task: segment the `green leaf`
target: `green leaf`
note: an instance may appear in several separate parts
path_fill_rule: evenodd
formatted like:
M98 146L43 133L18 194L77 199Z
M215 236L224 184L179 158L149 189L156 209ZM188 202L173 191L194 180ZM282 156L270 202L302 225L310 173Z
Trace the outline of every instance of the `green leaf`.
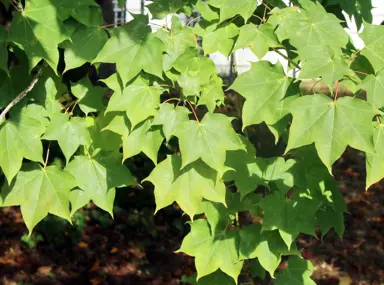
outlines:
M70 17L72 17L80 23L88 27L97 27L103 23L102 12L99 5L95 1L91 0L74 0L70 1L66 0L51 0L56 6L58 13L58 17L62 22Z
M373 138L372 134L369 130L372 123L372 119L376 113L373 107L368 103L362 100L349 97L344 97L339 99L335 102L327 96L320 94L315 95L302 97L294 101L290 106L290 110L293 116L293 120L291 128L286 152L294 148L314 143L318 152L320 158L327 167L330 172L332 165L342 154L348 145L359 150L374 153Z
M334 55L332 51L328 47L320 46L315 47L304 47L299 50L300 58L302 62L302 69L300 70L299 79L316 79L320 76L328 86L333 86L334 82L344 77L344 75L348 73L349 69L346 61L342 57L338 55Z
M313 205L311 200L307 198L297 199L288 199L281 193L277 192L273 192L262 200L259 205L264 211L264 215L262 229L264 231L269 231L278 229L280 234L289 250L290 249L294 241L300 232L313 235L315 236L315 212L313 209Z
M384 139L384 126L381 124L375 123L373 129L373 137L374 141L375 153L371 154L366 152L366 169L367 173L366 178L366 190L372 185L380 181L384 176L384 153L383 149Z
M273 20L272 23L279 24L276 33L280 40L289 39L291 44L299 50L304 47L314 47L327 45L334 49L344 48L347 44L349 39L348 35L340 24L340 20L334 15L326 12L319 2L315 3L309 0L300 0L300 3L303 9L293 8L287 8L280 10L277 14L278 19Z
M36 164L31 165L29 171L20 171L15 180L11 185L10 193L4 193L4 187L2 193L3 201L3 206L9 206L20 205L23 217L30 234L35 226L50 213L68 220L70 223L69 200L70 191L76 184L74 177L67 172L62 170L55 166L51 166L44 168Z
M137 79L131 83L126 87L121 96L117 93L112 96L108 104L107 112L114 111L126 111L128 117L131 123L133 128L138 124L143 121L150 117L153 117L157 114L160 103L160 95L164 92L163 88L157 85L149 86L150 83L146 79L141 77L137 77Z
M285 269L277 273L275 283L277 285L295 285L299 284L308 285L314 285L316 284L311 278L313 267L310 261L301 258L297 256L292 256L288 261L288 267Z
M359 86L359 87L367 92L367 101L377 108L379 108L384 107L384 99L383 95L384 89L384 70L380 70L377 74L373 75L369 75L363 80Z
M231 125L232 119L224 115L207 113L201 122L193 121L180 122L175 133L179 140L180 149L182 154L182 168L200 158L208 165L222 174L224 169L224 164L226 156L226 151L242 149L243 147Z
M178 126L181 122L185 122L189 120L189 116L190 112L187 108L179 106L175 106L170 104L160 104L160 108L153 121L151 125L162 125L162 129L164 134L167 141L169 141L174 134Z
M67 163L68 163L73 154L74 154L80 145L88 145L90 142L90 135L88 130L86 121L82 118L78 117L74 117L70 119L68 115L60 113L56 113L52 118L42 139L49 140L57 140L66 158Z
M261 62L252 63L251 70L242 74L238 77L230 88L241 94L246 100L243 109L243 129L247 126L254 124L258 124L264 121L269 124L275 124L281 117L277 111L279 110L282 103L282 99L286 96L287 92L292 80L285 75L283 68L280 64L272 65L267 61L259 61Z
M164 56L163 68L165 71L169 71L176 60L182 55L183 55L188 48L195 48L197 44L197 40L195 36L191 27L187 26L182 26L179 18L173 15L172 20L172 27L170 33L162 29L157 31L156 35L161 39L165 46L165 50L166 54Z
M208 224L205 220L200 219L195 221L191 225L191 231L184 239L180 249L178 251L195 257L195 263L198 274L197 279L199 279L212 273L219 269L234 279L237 285L237 278L241 271L243 265L243 261L238 261L239 239L238 231L224 231L211 235Z
M108 40L108 37L106 33L103 29L92 27L94 28L89 28L78 26L74 32L71 37L71 41L67 41L64 45L65 70L62 72L82 66L85 62L92 62Z
M72 86L72 92L75 97L78 98L78 103L81 110L87 115L90 113L95 112L101 111L104 107L103 100L104 94L106 93L106 89L98 86L93 86L88 78L84 78L79 81L76 85Z
M92 141L90 146L92 149L96 149L100 148L104 150L109 151L119 152L121 147L122 141L121 135L127 135L129 130L128 129L126 121L127 119L123 117L123 125L119 122L117 127L115 123L117 119L117 121L121 121L121 114L117 115L114 111L107 114L101 113L96 118L90 117L85 118L88 122L88 128L90 132ZM116 117L119 116L120 118Z
M166 160L160 163L144 181L150 181L155 187L156 213L160 209L172 204L175 200L185 212L193 219L194 215L198 213L203 198L212 201L219 202L225 204L225 185L220 179L218 173L199 160L180 170L181 160L179 156L168 156Z
M208 21L218 20L219 18L219 14L213 11L207 2L200 0L198 0L196 4L194 5L194 9L199 12L202 17L203 18Z
M164 139L161 133L160 128L151 128L152 121L149 119L136 126L128 135L123 137L123 161L138 154L142 152L148 156L156 166L157 162L158 152L162 143Z
M45 59L55 72L56 70L59 59L58 45L67 38L66 34L62 32L65 29L63 24L58 19L58 9L52 4L50 0L42 0L40 1L27 1L23 13L16 12L13 18L10 32L9 34L8 41L12 41L20 46L25 51L28 58L29 66L29 70L32 70L38 63L41 59Z
M23 158L26 158L30 160L43 163L42 154L43 156L43 149L40 137L45 131L45 126L38 120L30 117L23 111L12 118L8 119L0 128L0 165L10 185L12 180L20 169L22 164Z
M235 2L231 0L221 0L220 3L220 23L237 15L239 15L243 18L245 23L249 18L250 18L256 9L257 5L257 1L249 0L238 0Z
M222 54L227 58L228 58L233 48L235 43L235 39L239 33L239 31L236 25L231 23L220 25L215 24L217 23L209 24L205 27L199 22L195 28L196 32L199 36L203 37L203 49L205 54L210 54L214 53L218 51Z
M247 259L258 258L261 265L273 277L275 271L280 264L282 255L286 250L286 246L284 242L279 235L278 231L261 231L261 224L257 223L243 227L239 232L240 238L239 259Z
M250 48L260 61L267 53L271 47L279 47L280 45L276 36L274 33L274 27L270 24L263 24L258 26L254 24L248 24L241 27L240 30L239 37L236 43L236 50L242 48Z
M84 191L87 196L99 207L110 213L113 217L113 200L110 196L110 191L115 191L114 187L123 187L137 184L128 168L125 167L121 162L121 155L113 152L97 151L91 156L77 156L70 162L66 168L66 170L76 178L79 188Z
M152 15L155 19L162 19L168 15L168 14L175 13L182 8L185 4L183 0L156 0L151 3L145 6L148 8Z
M7 45L8 31L2 27L0 27L0 69L2 69L8 72L8 52Z
M148 21L148 15L136 15L134 20L125 25L114 30L111 36L96 58L93 62L96 63L102 62L107 63L116 63L120 75L124 83L124 85L137 75L143 70L146 72L156 76L162 78L162 62L164 47L164 45L162 41L152 33L150 27L147 25Z
M215 76L212 76L210 82L206 85L202 87L202 90L200 95L200 99L198 102L198 106L202 105L206 105L209 111L213 113L215 110L217 105L224 105L224 101L225 97L223 89L223 80L218 76L213 75Z
M384 66L384 26L378 25L373 25L368 23L364 23L364 29L360 36L363 40L365 45L361 52L361 55L366 57L374 68L375 72L379 72Z

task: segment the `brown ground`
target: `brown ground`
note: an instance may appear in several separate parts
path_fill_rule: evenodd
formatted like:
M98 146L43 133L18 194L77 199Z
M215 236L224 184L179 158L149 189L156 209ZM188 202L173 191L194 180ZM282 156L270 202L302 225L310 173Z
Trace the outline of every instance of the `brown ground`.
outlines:
M168 285L180 284L181 275L191 275L193 271L193 259L187 256L173 253L179 246L186 229L183 225L183 221L176 211L162 211L152 220L153 209L149 208L118 211L114 221L96 209L90 207L79 217L84 219L84 231L74 231L71 227L60 225L54 228L57 222L43 223L36 232L44 239L35 246L19 241L26 231L18 208L5 208L0 211L0 283L6 285L46 284L95 285L107 284ZM335 167L335 176L341 184L340 188L347 201L350 214L346 214L346 229L343 241L333 233L329 233L323 241L307 236L300 236L298 244L304 248L303 256L312 260L316 269L313 276L318 284L384 284L384 222L384 193L382 184L374 185L368 192L364 192L364 158L349 149ZM34 233L34 241L38 237Z

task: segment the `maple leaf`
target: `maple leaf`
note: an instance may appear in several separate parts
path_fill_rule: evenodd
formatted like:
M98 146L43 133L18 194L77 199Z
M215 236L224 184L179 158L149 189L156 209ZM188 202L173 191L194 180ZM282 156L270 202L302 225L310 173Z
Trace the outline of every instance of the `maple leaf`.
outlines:
M243 18L245 22L250 18L256 9L257 5L257 1L251 0L238 0L234 2L235 1L229 0L221 0L220 3L220 23L224 21L237 15L239 15Z
M162 129L164 134L167 141L169 141L173 135L174 135L178 125L182 122L190 120L188 116L190 112L187 108L179 106L175 106L170 104L160 104L160 108L153 121L151 125L162 125Z
M102 29L93 27L89 28L78 26L74 32L71 36L71 40L66 42L62 45L65 49L64 53L65 63L65 69L63 73L68 70L76 68L81 66L87 62L92 62L108 40L108 36L106 32Z
M67 164L71 157L76 151L80 145L88 145L90 142L90 135L88 130L86 121L82 118L78 117L74 117L70 119L67 114L57 113L52 118L42 139L49 140L57 140L66 158Z
M384 107L384 99L382 95L384 91L384 70L380 70L379 72L374 75L370 75L366 76L359 86L361 89L366 90L367 94L367 101L377 108L379 108Z
M161 133L161 128L151 127L152 123L152 120L148 119L135 127L128 135L123 137L123 159L125 160L138 154L142 152L146 154L152 161L156 166L157 162L158 152L162 143L164 139Z
M161 209L172 204L175 200L185 212L193 219L193 216L198 213L203 198L211 201L220 202L225 204L225 185L220 179L219 174L201 161L197 161L180 170L181 164L181 159L177 156L168 156L166 160L160 163L144 181L149 181L155 185L156 212Z
M348 145L354 148L372 153L374 152L373 139L372 133L367 130L367 126L371 126L375 111L373 107L368 103L362 100L349 97L344 97L339 99L335 102L327 96L321 94L317 94L312 96L304 96L298 99L290 106L290 110L293 116L293 120L291 128L286 152L294 148L314 143L320 158L327 167L330 172L333 162L337 160L342 154Z
M366 190L372 185L380 181L384 176L384 171L383 173L384 165L384 153L383 149L384 139L384 126L380 123L374 123L372 130L373 134L373 138L375 150L375 153L366 153L366 169L367 173L366 180Z
M64 0L52 0L55 4L58 11L58 16L61 21L63 21L71 17L75 19L80 23L88 27L97 27L101 25L103 21L102 12L99 5L95 1L91 0L70 0L72 1Z
M275 285L294 285L298 283L308 285L313 285L317 284L311 279L311 276L313 271L313 267L310 261L301 258L297 256L292 256L288 261L288 266L286 269L279 271L276 275Z
M68 220L70 223L69 200L70 190L76 186L76 181L72 175L67 172L62 170L55 166L49 166L44 168L37 164L33 163L28 165L27 169L19 172L15 180L9 188L3 187L1 195L3 198L3 202L2 206L11 206L20 205L23 217L30 234L35 226L50 213Z
M8 53L7 44L8 32L5 28L1 27L0 28L0 69L2 69L7 72L8 72Z
M9 34L8 41L12 41L18 44L25 52L28 58L29 66L29 70L31 70L39 63L41 59L45 59L55 72L56 71L59 59L58 44L67 39L67 35L61 31L65 30L62 22L58 21L58 12L57 7L53 6L50 0L41 0L39 1L27 1L24 9L22 13L17 12L14 16Z
M207 113L201 122L191 121L180 122L175 133L179 140L180 149L182 154L182 168L200 158L211 167L220 172L224 172L224 164L226 155L226 151L242 149L243 147L231 125L232 119L224 115Z
M211 235L209 226L206 220L201 219L194 221L191 225L191 232L185 237L181 246L178 252L182 252L195 257L195 263L198 274L197 277L198 280L203 277L216 271L219 269L234 279L237 285L237 278L241 271L243 265L243 261L238 261L239 237L238 231L223 231L215 233L215 235Z
M258 26L254 24L247 24L240 28L239 36L236 42L236 50L242 48L250 48L260 61L267 53L271 47L279 47L280 45L276 36L274 33L274 27L270 24L263 24Z
M137 75L143 70L158 77L162 78L162 62L164 47L163 42L157 37L151 33L151 29L148 25L148 15L135 15L135 19L125 25L114 30L111 36L103 48L92 63L97 63L101 62L108 63L116 63L120 75L124 83L124 85Z
M144 78L138 76L135 81L131 82L123 91L122 95L115 94L110 98L106 112L113 111L126 111L128 118L131 123L133 128L138 124L143 121L150 117L153 117L157 114L160 103L160 96L164 91L163 87L157 86L149 86L150 82Z
M125 167L121 162L121 156L119 153L100 151L96 151L90 156L75 156L65 169L76 178L78 187L85 192L84 195L89 198L87 202L91 199L99 207L110 213L113 217L113 211L114 193L112 196L112 200L109 192L115 193L115 187L123 187L137 184L128 168ZM79 199L76 196L72 200ZM86 197L83 201L87 199Z
M246 99L243 109L243 129L247 126L254 124L258 124L264 121L269 124L273 124L280 120L279 110L282 103L282 99L286 96L292 80L286 76L281 65L281 64L272 65L267 61L259 61L261 62L252 63L250 71L242 74L238 77L230 88L237 92Z
M18 115L7 120L0 128L0 165L9 183L10 183L20 169L22 164L23 158L26 158L30 160L43 163L42 154L43 156L43 149L40 137L45 131L45 126L38 120L27 115L24 108Z

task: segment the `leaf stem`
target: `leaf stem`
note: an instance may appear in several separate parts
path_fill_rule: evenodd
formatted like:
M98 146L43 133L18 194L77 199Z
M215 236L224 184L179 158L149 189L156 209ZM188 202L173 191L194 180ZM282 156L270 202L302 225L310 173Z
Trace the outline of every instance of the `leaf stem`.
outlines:
M186 103L187 101L187 103L190 107L193 113L196 120L196 121L200 123L200 120L199 120L195 110L192 105L188 100L185 100Z
M186 25L187 26L188 26L193 22L203 17L201 16L199 16L189 21Z
M161 104L163 104L173 101L182 101L178 98L171 98L166 100Z
M11 109L13 107L23 99L34 87L37 83L42 73L43 69L44 68L40 68L34 77L29 85L18 95L14 98L2 112L0 115L0 126L5 122L5 118L7 114Z
M272 10L263 0L262 4L270 11Z
M252 16L258 18L261 22L262 23L266 22L264 21L266 20L255 14L252 14Z
M338 80L336 83L336 89L334 98L334 102L336 102L336 99L337 101L339 91L340 83Z
M273 52L274 51L281 56L286 60L296 67L296 68L301 69L301 67L291 59L277 49L275 48L273 48Z
M47 166L50 153L50 142L49 142L47 151L46 156L45 162L44 164L44 168L45 170Z
M378 115L376 115L376 119L379 124L381 124L380 116Z
M358 71L353 71L356 73L361 74L367 76L371 75L369 74L364 72Z

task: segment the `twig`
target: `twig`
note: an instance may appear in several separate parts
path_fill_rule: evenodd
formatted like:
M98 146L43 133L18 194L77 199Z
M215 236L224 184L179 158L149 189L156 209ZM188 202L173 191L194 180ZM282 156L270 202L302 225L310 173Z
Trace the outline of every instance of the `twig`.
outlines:
M31 82L27 87L27 88L22 91L16 98L14 98L12 102L8 104L8 106L4 109L0 115L0 125L2 125L5 121L6 114L9 112L12 107L13 107L23 99L34 87L37 83L41 74L42 74L43 68L40 68L39 70L34 77Z
M262 23L266 22L264 21L266 20L255 14L252 14L252 16L258 18L261 22Z
M197 115L195 110L192 105L188 100L185 100L190 107L192 111L197 122L200 122Z
M301 67L291 59L284 54L279 51L278 49L274 48L273 49L274 51L288 61L293 64L296 68L301 69Z

